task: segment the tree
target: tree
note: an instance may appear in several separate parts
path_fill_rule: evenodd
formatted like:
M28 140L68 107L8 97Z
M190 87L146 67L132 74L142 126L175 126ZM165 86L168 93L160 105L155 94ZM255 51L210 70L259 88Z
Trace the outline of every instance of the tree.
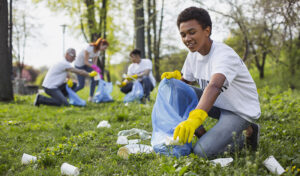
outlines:
M8 36L8 5L7 0L1 0L0 9L0 57L1 61L0 68L0 101L9 101L13 100L13 94L11 78L12 72L12 67L11 48L11 44L9 48L8 43L9 45ZM12 6L10 4L10 16L11 14L11 8ZM10 19L10 23L11 25L11 21Z
M144 5L143 0L134 0L134 22L135 40L135 48L137 48L141 50L141 57L144 58L145 56L145 32L144 11Z
M66 11L70 17L74 19L74 29L80 28L81 33L86 41L87 43L94 42L98 37L107 38L107 15L109 0L83 0L85 1L77 0L59 0L57 1L47 1L47 4L50 9L54 11ZM104 51L100 60L101 60L98 64L105 73L109 73L105 71L106 56L106 51ZM46 0L32 0L37 3ZM111 45L113 44L110 39L108 39ZM109 36L112 38L114 36ZM78 23L79 20L79 25Z

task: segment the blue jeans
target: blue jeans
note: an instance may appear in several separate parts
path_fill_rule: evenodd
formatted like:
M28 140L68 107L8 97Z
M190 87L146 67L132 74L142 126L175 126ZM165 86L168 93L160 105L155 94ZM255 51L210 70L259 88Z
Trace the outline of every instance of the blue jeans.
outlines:
M216 107L214 107L209 111L208 115L213 118L218 119L218 121L216 125L208 131L198 140L194 146L193 151L196 154L200 157L210 158L223 153L226 151L232 152L236 149L241 149L244 145L245 138L242 134L243 130L247 129L250 124L251 123L247 121L230 111L221 109ZM203 94L202 90L194 87L192 87L195 91L199 100Z
M154 88L154 87L151 81L149 76L144 76L140 82L142 84L144 93L144 97L149 100L150 98L150 93ZM121 91L126 94L130 92L131 91L133 86L133 82L129 82L128 84L127 82L127 85L121 88Z
M69 104L67 99L68 93L67 93L65 88L66 84L65 83L63 84L57 88L53 89L49 89L44 87L45 92L49 95L51 96L51 98L45 97L47 96L39 95L37 102L38 100L38 104L50 105L55 106L62 106L60 105L68 106ZM76 84L74 84L73 88L76 87Z
M84 88L85 82L85 76L84 76L77 74L78 84L78 86L73 90L76 92ZM94 94L95 88L97 83L96 82L92 76L90 79L90 91L89 95L92 97ZM78 69L84 70L88 72L94 71L93 70L93 69L85 65L80 67L74 66Z

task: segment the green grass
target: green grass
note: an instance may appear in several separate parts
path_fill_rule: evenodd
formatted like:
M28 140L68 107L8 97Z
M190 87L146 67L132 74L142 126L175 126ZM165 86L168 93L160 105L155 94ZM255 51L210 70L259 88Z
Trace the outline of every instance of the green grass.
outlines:
M300 168L300 123L299 119L300 113L300 94L289 90L282 92L267 87L259 90L261 102L262 115L259 121L261 125L261 137L260 146L257 152L252 152L246 149L232 155L226 154L219 157L233 157L235 161L226 167L214 166L207 160L193 155L179 159L151 154L145 154L131 155L127 161L117 156L117 151L122 146L116 144L118 131L134 128L139 128L152 132L151 113L157 89L151 95L152 101L147 105L131 103L126 107L122 101L124 96L115 87L112 95L116 102L98 104L88 103L86 107L54 107L46 106L34 107L32 104L35 96L15 96L15 101L10 103L0 103L0 175L60 175L60 167L63 162L67 162L80 168L81 175L272 175L262 164L263 160L273 154L285 169L289 169L295 165ZM39 156L38 162L27 165L21 165L21 158L23 153ZM103 128L97 129L97 124L102 120L108 120L112 128ZM205 123L205 128L211 128L216 121L209 118ZM78 94L87 99L89 89L86 88ZM296 171L289 171L284 175L297 175ZM150 145L150 139L142 143Z

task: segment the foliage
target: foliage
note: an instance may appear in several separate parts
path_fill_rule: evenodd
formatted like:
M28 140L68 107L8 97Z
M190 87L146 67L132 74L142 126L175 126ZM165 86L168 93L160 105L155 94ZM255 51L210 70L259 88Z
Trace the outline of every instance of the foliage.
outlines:
M80 168L81 175L271 175L262 163L269 155L273 155L285 169L289 169L285 175L297 175L297 170L291 171L292 166L300 167L299 121L300 111L300 92L295 92L290 89L283 91L279 89L267 87L259 89L262 113L259 123L261 124L261 134L260 147L256 153L245 149L232 155L227 153L219 157L234 157L234 162L230 165L221 169L220 165L214 166L207 159L199 158L193 154L179 159L151 154L143 154L131 155L127 161L117 157L117 152L121 145L116 144L117 133L122 130L138 128L152 132L151 113L157 89L152 92L150 104L144 105L131 103L126 106L121 102L124 97L115 86L112 96L116 101L112 103L104 103L100 104L88 103L86 107L61 107L41 106L37 108L32 105L35 96L16 96L13 103L1 103L0 116L0 152L0 175L60 175L60 167L63 162L67 162ZM27 153L38 157L38 162L28 165L21 165L20 161L23 153ZM108 120L112 128L95 128L101 120ZM87 98L90 89L86 88L79 92L79 96ZM205 128L210 128L217 122L210 118L205 123ZM151 140L142 142L149 145Z

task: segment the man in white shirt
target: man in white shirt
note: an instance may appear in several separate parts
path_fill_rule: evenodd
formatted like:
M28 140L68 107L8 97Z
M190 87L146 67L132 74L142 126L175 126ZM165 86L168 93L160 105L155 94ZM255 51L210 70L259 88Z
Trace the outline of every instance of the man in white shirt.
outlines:
M142 100L144 103L147 99L149 102L150 98L150 92L154 89L156 82L153 76L152 71L152 63L150 59L141 59L141 51L138 49L133 49L135 50L131 51L130 55L132 62L129 66L128 68L127 77L128 78L119 85L121 87L121 91L126 94L130 92L132 89L133 83L129 81L131 78L136 79L140 81L143 87L144 92L144 96Z
M67 98L66 99L67 93L65 89L67 76L68 72L71 72L75 73L88 77L93 77L97 75L97 72L94 71L89 73L83 70L80 70L72 67L71 63L73 62L76 56L76 52L74 48L70 48L66 51L65 58L51 67L47 73L44 80L42 85L46 93L52 97L50 98L46 97L39 94L37 94L34 104L35 106L39 106L41 104L58 106L65 105L69 105ZM73 88L77 86L72 84L74 83L73 82L68 82L68 86Z
M174 140L178 137L182 143L191 142L194 133L200 138L195 145L193 149L194 153L201 157L212 157L221 154L226 151L232 151L237 148L242 148L245 140L247 140L248 144L254 149L257 147L259 134L259 126L253 123L260 117L260 106L256 86L246 66L234 50L225 44L214 41L210 39L212 25L210 17L207 11L201 8L194 7L190 7L181 12L177 19L177 24L183 42L190 51L186 59L182 69L182 74L178 71L162 73L162 78L168 79L173 78L180 79L189 84L196 81L200 84L200 89L194 88L199 98L199 102L195 109L190 112L188 119L180 123L174 130ZM217 124L206 133L202 125L208 115L219 120ZM242 134L243 130L247 130L247 134L246 139Z

